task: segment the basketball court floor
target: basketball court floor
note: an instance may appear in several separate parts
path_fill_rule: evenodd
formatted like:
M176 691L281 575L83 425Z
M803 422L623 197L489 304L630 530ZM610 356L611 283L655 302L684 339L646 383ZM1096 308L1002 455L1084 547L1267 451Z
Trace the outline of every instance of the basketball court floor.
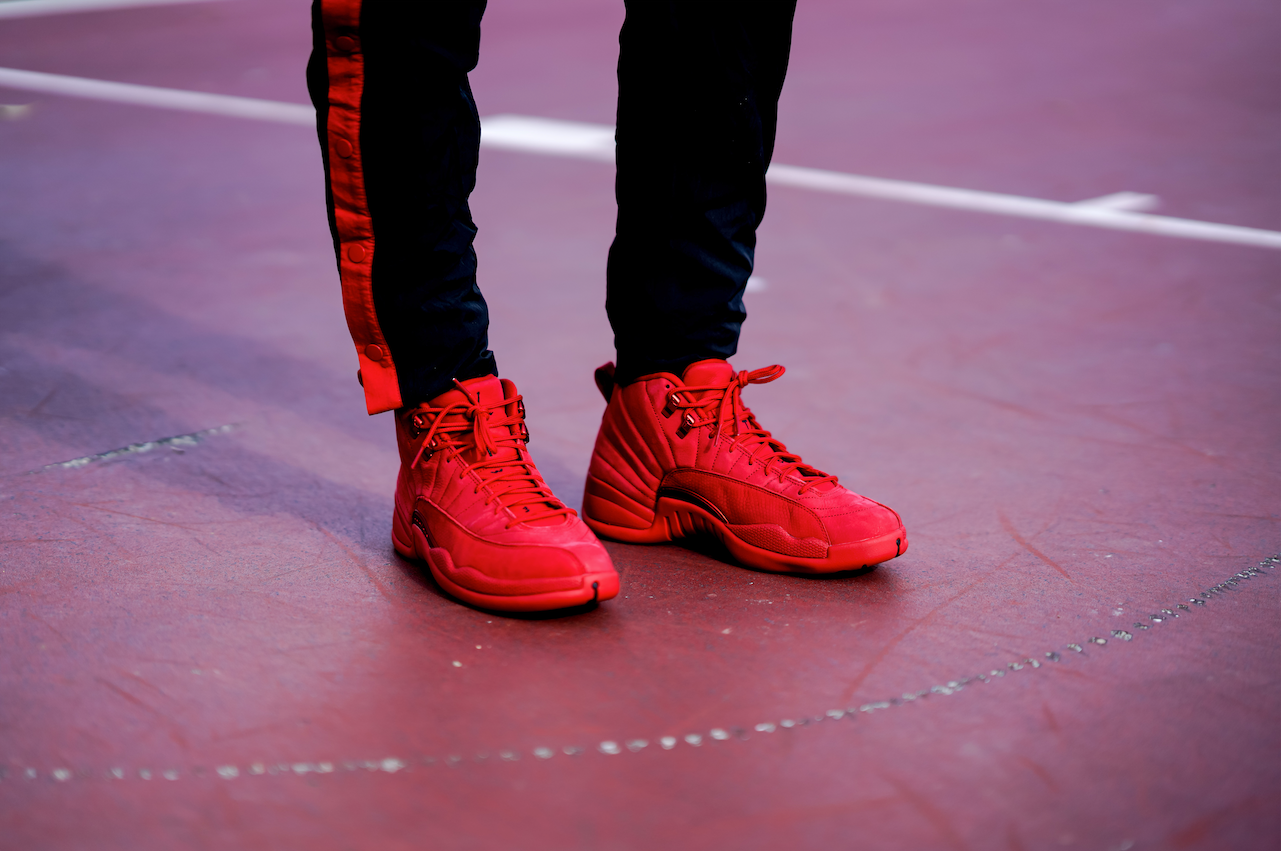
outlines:
M860 575L810 579L742 570L713 546L607 546L624 579L620 597L585 612L510 617L460 606L390 547L391 494L397 463L391 418L366 416L343 318L303 77L309 42L306 0L126 4L84 0L0 0L0 848L35 849L1270 849L1281 843L1281 486L1281 163L1281 8L1268 0L859 0L802 0L738 369L784 364L788 375L745 396L764 424L810 462L903 514L912 542L906 555ZM609 145L621 4L615 0L492 0L473 84L486 129L473 213L498 365L526 396L535 458L557 493L577 507L602 405L591 371L613 357L602 282L614 215Z

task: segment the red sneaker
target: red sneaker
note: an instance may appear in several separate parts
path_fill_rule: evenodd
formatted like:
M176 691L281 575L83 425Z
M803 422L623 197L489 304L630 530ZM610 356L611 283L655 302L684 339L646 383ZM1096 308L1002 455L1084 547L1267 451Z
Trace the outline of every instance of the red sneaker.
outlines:
M725 360L704 360L688 366L682 379L667 373L648 375L626 386L613 386L613 363L597 369L597 382L608 402L590 464L583 507L584 520L600 537L632 543L659 543L699 533L714 533L741 564L771 572L824 573L861 568L894 558L907 550L908 542L901 519L893 510L841 487L835 478L809 466L760 426L739 395L745 385L772 382L785 372L781 365L737 374Z
M605 549L573 511L556 498L539 473L526 447L528 440L523 403L512 382L489 376L456 383L456 388L422 405L397 412L397 436L402 463L396 490L392 537L395 548L402 556L424 560L438 583L452 595L474 606L504 611L536 611L556 609L610 599L618 593L619 578Z

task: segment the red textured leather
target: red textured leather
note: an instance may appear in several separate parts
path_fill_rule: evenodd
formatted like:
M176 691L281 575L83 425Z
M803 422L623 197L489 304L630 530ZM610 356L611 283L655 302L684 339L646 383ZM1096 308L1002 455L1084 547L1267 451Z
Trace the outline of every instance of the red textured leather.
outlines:
M439 584L456 597L479 607L512 611L549 610L609 599L618 594L619 580L606 551L573 510L563 505L546 485L528 452L523 405L513 382L490 376L457 383L457 388L415 408L399 411L395 420L402 463L396 490L392 543L403 556L424 560Z
M706 360L690 365L681 378L667 373L648 375L626 386L600 387L608 403L594 449L585 488L583 519L601 537L636 543L656 543L700 533L714 533L743 565L771 571L817 573L856 569L893 558L907 550L908 541L902 521L892 509L843 488L836 479L806 464L760 426L739 395L746 385L773 381L784 373L780 365L750 372L737 372L724 360ZM613 370L597 370L598 386Z

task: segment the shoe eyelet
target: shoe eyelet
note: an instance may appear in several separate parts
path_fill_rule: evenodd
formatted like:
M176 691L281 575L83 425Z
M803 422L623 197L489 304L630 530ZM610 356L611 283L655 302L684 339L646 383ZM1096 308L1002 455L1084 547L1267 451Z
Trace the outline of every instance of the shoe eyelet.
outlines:
M670 418L676 410L677 406L682 400L678 394L673 393L668 396L665 406L662 411L662 415L666 418Z
M676 433L677 438L684 438L695 425L695 418L692 411L687 413Z

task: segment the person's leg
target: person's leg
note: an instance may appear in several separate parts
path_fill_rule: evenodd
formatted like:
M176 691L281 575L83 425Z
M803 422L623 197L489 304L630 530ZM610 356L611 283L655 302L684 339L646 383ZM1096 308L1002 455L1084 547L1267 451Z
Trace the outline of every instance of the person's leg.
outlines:
M607 310L615 335L619 381L625 382L653 372L680 372L693 361L733 356L745 313L742 294L753 267L756 233L767 204L764 178L773 150L779 100L789 56L795 0L728 4L644 0L628 3L620 40L616 194L618 203L617 230L607 266Z
M392 527L393 547L404 556L424 560L439 584L457 598L485 608L514 611L555 609L608 599L618 592L618 577L605 550L578 517L546 485L528 452L523 403L512 382L497 378L493 355L487 350L487 309L476 285L475 230L466 201L475 184L480 125L466 75L477 63L484 0L409 3L314 0L314 51L307 70L326 170L330 220L340 272L346 316L356 346L369 413L396 409L396 435L402 463L396 486Z
M753 267L756 231L765 210L765 172L772 154L779 98L788 60L794 1L720 4L647 1L629 3L620 42L618 132L618 231L609 256L607 309L615 332L618 363L597 370L597 382L608 402L588 470L583 517L598 536L634 543L656 543L701 533L715 534L741 564L767 570L817 574L855 569L896 557L908 548L904 526L895 511L839 486L836 478L806 464L759 424L740 396L746 385L768 383L783 375L782 366L737 373L725 360L734 353L744 315L742 292Z
M356 346L369 412L375 413L429 400L450 388L455 377L461 380L496 373L494 357L487 347L488 312L476 282L475 229L467 201L475 183L480 128L467 76L477 63L484 0L457 0L447 3L317 2L313 4L313 53L306 72L324 158L331 227L342 281L346 317Z

